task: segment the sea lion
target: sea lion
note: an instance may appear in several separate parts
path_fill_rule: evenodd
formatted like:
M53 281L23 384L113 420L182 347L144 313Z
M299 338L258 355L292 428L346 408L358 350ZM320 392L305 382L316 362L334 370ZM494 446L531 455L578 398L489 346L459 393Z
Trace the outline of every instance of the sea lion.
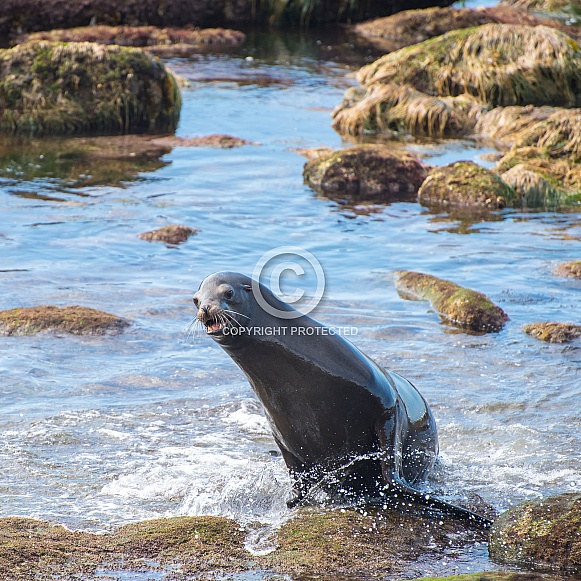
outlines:
M489 528L490 520L416 490L412 486L422 480L433 465L439 451L436 424L426 401L412 384L401 376L383 369L343 337L279 299L268 288L239 273L222 272L209 275L201 284L193 299L198 311L197 318L204 326L208 335L221 346L242 370L263 405L275 439L293 480L295 497L288 506L308 501L316 491L323 491L336 498L385 505L419 505L430 512L467 521L479 527ZM263 296L259 304L253 291L253 283Z

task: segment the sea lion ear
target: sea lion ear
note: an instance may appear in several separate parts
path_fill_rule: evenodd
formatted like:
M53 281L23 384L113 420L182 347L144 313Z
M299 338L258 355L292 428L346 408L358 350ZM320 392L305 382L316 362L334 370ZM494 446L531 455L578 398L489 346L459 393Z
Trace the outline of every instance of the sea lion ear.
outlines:
M245 284L241 287L247 292L251 292L252 290L252 286L247 284Z

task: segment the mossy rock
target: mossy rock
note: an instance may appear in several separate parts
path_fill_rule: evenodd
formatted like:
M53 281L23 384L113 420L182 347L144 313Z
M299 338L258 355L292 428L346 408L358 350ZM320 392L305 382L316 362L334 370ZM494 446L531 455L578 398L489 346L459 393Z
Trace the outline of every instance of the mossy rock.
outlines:
M509 206L518 205L516 192L494 173L470 161L461 161L442 167L434 168L423 183L418 192L418 199L421 204L427 206L435 206L439 209L459 207L484 208L490 210L497 210Z
M499 307L494 304L483 294L460 286L452 282L438 278L434 276L410 271L396 271L396 289L403 298L414 300L428 300L433 308L444 321L467 331L483 333L500 331L509 319L508 315Z
M178 245L187 241L189 237L198 233L200 229L193 228L183 225L167 225L152 231L143 233L139 235L140 239L150 242L163 242L169 245Z
M581 260L576 260L558 265L555 269L555 273L561 276L565 276L581 280Z
M23 35L18 38L19 43L38 40L54 42L93 42L101 44L140 47L153 54L183 53L228 46L238 46L244 42L246 35L240 31L221 28L209 28L203 29L191 27L180 28L172 27L161 28L153 26L118 26L96 25L62 29L55 29Z
M185 137L169 136L156 141L165 143L174 147L208 147L220 149L230 149L250 145L259 145L258 143L226 134L211 134L206 136L192 137Z
M418 189L427 175L427 167L416 158L407 152L381 145L360 145L337 151L318 150L305 165L303 175L306 183L318 192L328 197L346 199L353 201L371 201L387 203L397 201L415 200Z
M557 107L513 106L509 107L500 107L486 113L479 118L475 130L479 135L492 139L497 143L516 148L536 147L546 155L552 158L560 159L565 158L575 162L581 162L581 109L577 108L569 109Z
M567 493L543 499L526 502L510 509L501 515L494 523L490 537L489 552L492 559L498 562L529 566L535 568L577 572L581 570L581 493Z
M172 132L178 123L181 101L176 80L160 61L147 55L139 49L88 43L53 43L45 41L32 41L10 49L0 50L0 132L29 135L88 133Z
M351 27L351 31L386 53L419 43L451 31L480 26L491 23L533 26L545 25L575 36L579 33L578 29L563 24L560 20L536 16L521 7L500 5L476 9L444 7L431 7L413 10L404 10L391 15L357 24Z
M388 52L392 52L401 48L419 43L434 37L439 36L453 30L473 27L498 21L482 10L476 10L465 8L456 9L449 7L430 7L425 9L405 10L389 16L361 23L352 27L352 31L359 36L370 41L377 47Z
M151 520L125 526L110 534L95 534L79 531L71 531L62 526L38 520L12 517L0 519L0 568L7 579L15 581L28 581L32 579L89 579L101 568L123 571L150 571L175 572L176 564L184 574L195 575L209 571L224 571L235 572L248 568L251 557L244 547L244 533L236 522L222 517L181 517Z
M305 508L301 510L295 517L283 525L276 535L277 550L261 558L259 562L265 568L300 577L304 575L331 578L344 577L381 578L402 570L420 557L430 555L437 558L444 547L459 546L474 543L475 537L458 528L459 523L431 521L393 510L370 510ZM483 537L483 533L478 533L478 538Z
M453 135L456 122L450 123L447 118L455 119L460 111L465 111L461 135L472 132L479 117L488 109L501 106L522 105L577 107L581 105L581 52L576 42L563 32L544 26L526 26L495 24L487 24L482 26L457 30L393 52L360 69L358 79L368 93L356 106L344 103L334 111L334 127L341 133L358 135L370 131L390 131L394 116L401 116L408 120L402 124L411 132L436 136ZM413 99L401 93L407 85L407 92L415 92ZM400 113L391 111L400 108Z
M581 325L567 323L551 322L539 322L528 324L523 327L523 331L529 335L544 342L560 344L570 342L581 336Z
M18 308L0 311L0 335L8 336L15 335L29 335L48 330L60 332L65 332L78 335L103 335L109 333L114 334L120 332L130 324L126 320L111 314L87 307L73 306L61 308L54 306L39 306L28 308Z

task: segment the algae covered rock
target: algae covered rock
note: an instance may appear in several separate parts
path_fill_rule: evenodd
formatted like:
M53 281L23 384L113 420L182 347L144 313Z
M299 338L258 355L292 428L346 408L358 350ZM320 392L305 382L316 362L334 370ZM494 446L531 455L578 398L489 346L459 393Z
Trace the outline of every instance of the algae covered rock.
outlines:
M181 102L176 80L160 61L149 56L139 49L88 43L56 43L38 41L22 44L10 49L0 50L0 131L18 134L47 134L157 132L172 132L177 125Z
M555 273L559 275L564 276L575 278L581 280L581 260L575 260L569 262L558 265L555 269Z
M498 562L565 571L581 571L581 493L568 493L542 499L526 502L510 509L501 515L495 522L491 531L489 550L491 558Z
M138 47L146 48L151 52L158 52L175 51L175 47L206 48L210 47L233 46L242 44L246 37L244 33L236 30L220 28L212 28L202 29L189 26L184 28L169 27L161 28L153 26L118 26L96 25L62 29L55 29L33 33L18 38L19 43L37 40L56 42L93 42L102 44Z
M386 17L376 19L354 25L351 29L353 33L368 41L376 47L386 52L391 52L410 45L416 44L451 31L479 26L490 23L534 26L545 25L562 31L570 35L579 35L579 29L564 24L559 20L539 17L520 7L504 6L500 5L476 9L445 7L434 7L401 11Z
M214 570L222 570L234 572L247 569L250 556L243 546L244 534L237 522L224 518L223 517L179 517L146 521L122 527L112 533L100 534L69 530L63 526L27 518L0 518L0 568L5 578L26 581L30 579L91 579L99 569L111 569L121 572L153 572L157 575L174 573L177 565L186 575L196 575Z
M418 200L423 205L441 208L460 207L483 208L491 210L495 210L514 205L517 197L514 191L496 175L492 172L470 161L460 161L446 166L433 169L424 182L418 192Z
M393 510L381 510L360 511L352 509L330 509L313 508L302 510L292 519L283 525L276 535L277 550L261 558L261 564L266 568L299 577L303 575L331 578L382 578L399 571L422 556L440 554L444 547L474 543L474 533L466 533L457 522L442 522L426 520L419 517Z
M391 52L401 48L422 42L430 38L444 34L450 31L477 26L498 21L482 10L476 10L465 8L458 9L447 7L433 7L423 9L405 10L389 16L357 24L352 29L354 33L370 41L379 48L387 52Z
M376 201L389 203L395 201L415 200L418 189L427 175L427 167L416 158L407 152L381 145L360 145L334 152L329 150L318 150L316 155L311 154L304 168L303 175L306 183L323 195L334 198L346 198L359 201Z
M429 123L420 125L421 132L430 135L442 135L441 128L448 126L444 119L457 109L468 109L462 133L472 131L480 115L488 109L501 106L524 105L576 107L581 105L581 52L576 42L563 32L544 26L526 26L495 24L487 24L479 27L456 30L386 55L361 69L356 76L367 92L360 103L349 105L345 103L335 110L333 126L341 133L360 134L366 131L389 129L390 109L404 106L403 116L428 119ZM412 105L401 103L402 98L394 99L393 92L408 85L416 92ZM385 95L378 87L391 87ZM406 124L414 133L414 123L410 121ZM418 107L426 110L419 116ZM445 134L453 134L450 129Z
M167 225L152 231L143 233L139 235L140 239L150 242L158 241L163 242L169 245L177 245L186 242L190 236L197 234L200 230L182 225Z
M581 336L581 325L577 325L568 323L550 322L538 322L525 325L523 329L525 333L544 342L560 344L570 342Z
M452 282L438 278L434 276L410 271L399 271L395 272L396 280L396 289L403 298L414 300L428 300L433 308L444 321L468 331L479 332L497 332L501 330L509 319L508 315L499 307L494 304L483 294L460 286Z
M102 335L108 333L119 333L130 324L126 320L111 314L87 307L75 306L61 308L54 306L40 306L28 308L19 308L0 311L0 335L28 335L47 330L60 331L80 335Z

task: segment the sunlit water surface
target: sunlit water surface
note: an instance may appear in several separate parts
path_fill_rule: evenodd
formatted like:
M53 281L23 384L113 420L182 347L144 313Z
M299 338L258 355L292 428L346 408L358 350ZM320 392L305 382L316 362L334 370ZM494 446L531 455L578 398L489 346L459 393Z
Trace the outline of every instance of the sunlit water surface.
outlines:
M581 322L581 282L554 276L555 264L581 257L581 214L502 212L489 221L456 220L430 213L415 203L353 209L318 196L301 182L304 160L294 148L344 145L330 126L330 112L353 80L348 74L370 57L346 44L290 35L255 41L229 55L170 60L172 69L192 82L183 92L183 111L177 134L184 137L226 132L261 144L229 150L177 147L163 157L161 167L121 186L74 187L54 177L0 180L0 307L82 304L118 314L132 321L130 329L120 336L83 337L55 334L0 338L0 468L1 515L25 515L63 523L70 527L101 531L140 519L178 515L221 515L274 528L292 513L285 506L291 484L259 405L243 375L222 350L205 336L188 337L184 329L195 315L190 296L207 273L233 269L250 275L258 259L271 248L287 244L308 249L322 263L327 281L325 296L314 316L329 325L355 328L354 343L378 362L410 379L430 402L440 429L441 458L427 486L449 500L462 500L475 493L500 511L525 499L581 489L581 344L546 345L522 333L523 324L540 320ZM394 269L425 271L485 293L511 316L503 332L482 336L462 334L441 323L427 303L403 301L393 287ZM485 150L463 143L412 146L428 163L443 164L460 159L478 160ZM184 223L202 230L179 248L141 241L137 234L170 223ZM483 545L423 566L426 572L491 568ZM249 542L257 551L266 546L260 529Z

